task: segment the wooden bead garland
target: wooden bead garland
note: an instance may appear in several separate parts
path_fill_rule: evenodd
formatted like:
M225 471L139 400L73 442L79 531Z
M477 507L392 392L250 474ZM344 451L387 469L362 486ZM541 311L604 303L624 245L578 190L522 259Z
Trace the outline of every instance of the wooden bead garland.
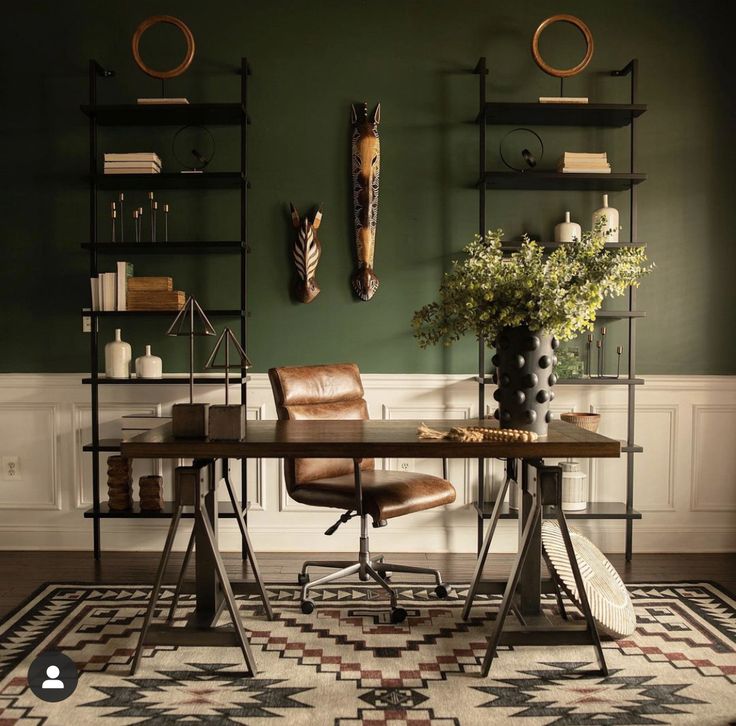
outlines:
M417 431L419 438L426 439L444 439L463 442L499 441L508 442L532 442L538 440L538 433L516 429L506 429L479 427L453 427L446 433L432 429L422 422Z

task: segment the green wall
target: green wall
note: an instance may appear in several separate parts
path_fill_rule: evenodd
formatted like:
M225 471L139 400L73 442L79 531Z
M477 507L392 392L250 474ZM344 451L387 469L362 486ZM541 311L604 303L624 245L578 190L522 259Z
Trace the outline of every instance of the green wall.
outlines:
M587 72L567 82L565 92L599 101L626 102L628 84L603 72L640 58L640 98L650 109L640 122L640 170L650 175L640 192L639 232L658 268L641 286L639 306L650 314L639 326L639 368L646 374L736 374L734 334L736 243L731 214L734 156L734 58L722 2L517 0L514 4L475 0L347 0L276 2L248 0L98 2L25 1L4 12L1 70L3 162L0 286L2 297L0 370L7 372L82 371L89 368L88 337L81 333L79 309L88 303L88 260L79 245L88 237L87 124L78 107L87 96L87 60L92 57L118 72L116 78L102 83L101 102L121 102L158 92L158 85L133 66L129 39L139 20L166 11L185 19L195 34L198 52L190 72L169 84L166 93L198 100L237 100L239 80L231 71L244 54L252 63L250 174L252 179L250 226L250 355L258 372L276 365L355 359L365 372L471 372L476 359L472 340L448 349L419 350L408 329L412 311L433 297L443 270L477 229L477 194L470 188L477 170L477 77L468 73L481 54L489 57L489 99L530 100L557 92L557 82L536 69L527 46L536 23L556 11L578 14L591 26L597 48ZM349 104L382 102L382 170L376 265L381 287L371 303L357 302L348 286L353 263L349 169ZM488 225L515 237L525 230L546 237L567 208L585 225L600 199L596 193L488 193ZM291 200L301 209L323 202L323 256L317 276L323 292L311 306L294 303L289 294L292 270L287 253L292 234L285 208ZM196 293L206 305L233 305L239 281L233 258L136 259L138 274L173 274L178 288ZM172 237L233 238L238 234L237 193L187 194L161 194L172 206ZM550 164L563 148L605 149L620 171L628 160L626 131L542 129ZM138 355L146 341L163 353L167 370L182 370L184 341L163 338L165 320L128 322L123 332ZM106 132L101 151L157 149L172 170L170 132ZM566 63L581 52L573 31L558 27L544 37L543 51L551 62ZM237 135L217 129L217 152L212 169L229 169L237 165ZM489 166L497 166L498 128L489 131ZM178 39L162 31L161 45L178 53ZM158 60L150 36L142 49L151 62ZM616 194L611 203L625 211L626 195ZM112 337L112 324L106 321L102 338Z

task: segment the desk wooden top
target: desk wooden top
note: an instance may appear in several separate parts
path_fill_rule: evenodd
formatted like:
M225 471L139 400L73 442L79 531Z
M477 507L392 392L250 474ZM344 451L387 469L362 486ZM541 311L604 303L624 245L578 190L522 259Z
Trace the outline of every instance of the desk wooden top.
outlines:
M246 458L321 457L358 458L381 457L439 458L503 458L620 457L620 442L561 421L551 421L547 436L530 443L492 441L474 442L422 439L416 435L420 420L339 420L283 421L247 421L246 437L239 441L218 441L206 439L174 439L170 424L143 433L121 445L122 455L131 458ZM454 426L486 426L493 429L498 425L489 420L426 420L426 425L445 432Z

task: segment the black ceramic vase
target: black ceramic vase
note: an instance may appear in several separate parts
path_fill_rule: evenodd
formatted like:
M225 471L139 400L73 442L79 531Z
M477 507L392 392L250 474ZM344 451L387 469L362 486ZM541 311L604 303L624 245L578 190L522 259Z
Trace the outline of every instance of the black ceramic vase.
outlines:
M551 415L549 408L555 394L552 389L557 380L554 369L557 360L555 352L559 345L554 336L530 331L527 326L503 329L496 341L496 353L491 360L496 369L492 380L498 385L493 398L499 403L494 415L500 422L501 428L513 428L535 432L541 436L546 435Z

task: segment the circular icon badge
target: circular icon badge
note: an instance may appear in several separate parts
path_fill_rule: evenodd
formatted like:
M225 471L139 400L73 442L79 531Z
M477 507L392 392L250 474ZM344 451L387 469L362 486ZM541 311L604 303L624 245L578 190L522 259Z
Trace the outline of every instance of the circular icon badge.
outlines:
M75 691L78 681L78 673L74 662L68 656L56 651L49 651L39 654L30 665L28 673L28 684L35 696L46 702L58 702L66 699Z

